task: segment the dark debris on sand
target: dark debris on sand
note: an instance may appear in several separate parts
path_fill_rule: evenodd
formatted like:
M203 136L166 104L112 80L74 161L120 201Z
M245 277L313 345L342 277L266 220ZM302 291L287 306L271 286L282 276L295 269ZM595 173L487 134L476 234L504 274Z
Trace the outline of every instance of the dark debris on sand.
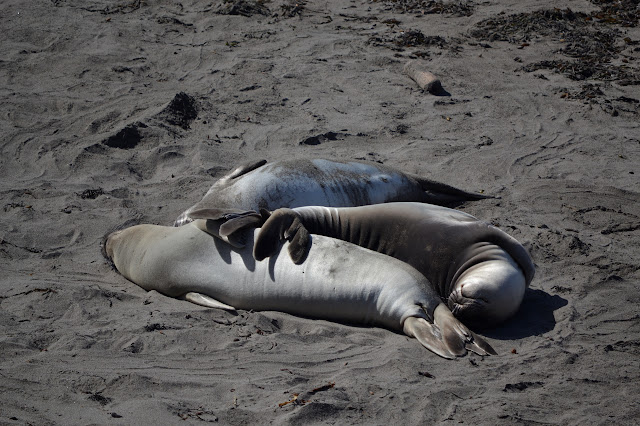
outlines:
M426 57L430 56L429 48L433 48L452 51L459 51L462 49L461 45L462 41L456 38L452 38L448 40L440 36L434 36L426 35L419 30L415 29L410 29L401 31L395 35L387 36L381 36L371 37L368 42L375 46L384 46L393 50L400 51L407 49L414 49L412 55L418 57Z
M640 76L638 71L626 66L617 66L595 60L590 60L584 59L575 61L567 60L545 60L523 66L521 69L526 72L531 72L543 69L552 70L562 74L573 80L580 81L590 79L606 81L617 81L621 86L630 85L636 85L640 84Z
M89 189L85 190L81 193L77 194L83 199L95 199L104 194L104 190L102 188L99 188L95 189Z
M403 13L411 13L423 15L430 14L451 14L457 16L471 16L474 11L474 5L470 2L444 2L429 0L392 0L387 2L393 10Z
M224 0L217 8L216 13L226 15L237 15L247 17L258 15L261 16L266 16L291 18L300 15L304 9L306 2L302 1L289 0L280 5L278 9L277 5L273 9L269 9L266 4L271 2L267 0Z
M216 12L220 14L229 15L238 15L248 17L255 15L269 16L271 13L269 9L264 5L265 1L253 1L249 0L229 1L225 0L218 8Z
M624 2L596 1L603 9L591 13L575 12L570 9L539 10L534 12L509 15L501 15L484 20L476 24L470 35L480 40L495 41L506 41L512 43L524 43L543 37L548 37L566 45L556 52L572 59L545 60L525 65L522 70L528 72L547 69L560 73L573 80L593 79L607 81L616 81L622 85L640 85L640 74L635 66L612 64L611 60L618 59L625 49L632 48L634 41L622 37L621 31L611 25L636 26L639 13L636 0ZM628 10L620 6L623 2L636 4Z
M395 44L402 47L432 46L435 46L442 49L446 48L446 41L443 37L437 36L426 36L419 30L409 30L403 32L395 38Z
M580 90L572 90L564 88L558 92L562 98L582 101L588 104L597 105L604 111L613 116L617 116L621 114L640 115L640 100L634 98L623 96L615 98L607 98L605 93L601 85L588 83L581 86Z
M554 36L560 39L576 36L576 32L582 32L588 25L587 19L588 15L568 9L563 10L557 9L552 10L540 10L528 13L521 13L510 15L500 15L486 19L476 24L470 34L477 39L491 41L507 41L513 43L527 42L538 36Z
M135 123L125 127L115 134L109 137L102 142L105 145L113 148L126 149L131 149L137 146L143 138L139 131L139 127L146 126L141 123Z
M188 131L191 122L197 118L198 113L196 101L193 97L183 92L179 92L169 104L159 115L164 117L166 122L172 125L178 126Z
M542 387L545 383L538 381L534 382L520 382L512 384L506 384L502 392L521 392L529 388L537 388Z
M640 2L637 0L591 0L591 2L601 7L601 9L591 14L593 18L606 23L619 25L625 27L633 27L637 26L640 19Z
M305 1L299 1L291 0L287 3L280 5L281 12L281 16L285 17L290 18L297 16L301 14L305 7Z

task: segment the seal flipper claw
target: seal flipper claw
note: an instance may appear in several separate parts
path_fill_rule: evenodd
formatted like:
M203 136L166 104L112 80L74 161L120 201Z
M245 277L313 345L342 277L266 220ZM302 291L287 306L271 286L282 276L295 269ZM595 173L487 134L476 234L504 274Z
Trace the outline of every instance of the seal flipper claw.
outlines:
M442 336L439 329L436 325L429 322L426 319L417 317L409 317L404 321L403 330L406 335L414 337L426 348L432 352L446 359L453 359L457 356L450 351L442 340Z
M234 307L223 303L207 295L195 292L188 292L182 296L183 299L192 303L202 306L212 308L225 310L230 311L237 311Z

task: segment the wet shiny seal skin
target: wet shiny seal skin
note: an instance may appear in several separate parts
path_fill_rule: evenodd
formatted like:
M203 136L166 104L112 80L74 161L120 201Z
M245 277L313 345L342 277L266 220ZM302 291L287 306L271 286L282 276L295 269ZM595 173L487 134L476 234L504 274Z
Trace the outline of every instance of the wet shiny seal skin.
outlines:
M237 231L234 235L243 247L236 247L219 237L220 221L197 220L181 227L166 227L154 225L137 225L111 234L107 237L104 249L106 255L123 276L146 290L155 290L166 295L209 307L230 310L275 310L301 316L368 325L382 326L416 338L423 346L442 357L451 359L471 351L481 355L496 354L490 345L459 322L430 287L423 276L408 264L347 242L316 235L310 240L306 261L300 265L295 265L286 253L280 256L275 252L269 261L256 262L252 253L257 232L252 228Z
M240 166L214 183L202 200L182 213L175 222L175 226L180 226L194 219L217 219L234 217L239 212L257 212L261 209L272 210L283 207L291 208L312 205L340 207L348 207L399 201L423 202L440 205L454 205L465 201L491 198L481 194L465 191L451 186L376 163L353 161L335 161L320 159L296 159L268 163L264 160ZM246 214L242 217L246 225L260 225L260 216L256 214Z
M493 326L512 316L519 308L526 288L534 277L535 269L528 252L518 241L499 229L464 212L443 207L417 203L389 203L369 206L346 208L331 208L315 206L275 210L263 225L253 252L257 260L261 260L278 251L281 239L291 241L288 250L295 263L302 263L306 255L310 234L324 235L350 242L408 263L424 275L432 287L447 303L454 315L470 327L481 328ZM235 229L232 221L224 225L221 233Z

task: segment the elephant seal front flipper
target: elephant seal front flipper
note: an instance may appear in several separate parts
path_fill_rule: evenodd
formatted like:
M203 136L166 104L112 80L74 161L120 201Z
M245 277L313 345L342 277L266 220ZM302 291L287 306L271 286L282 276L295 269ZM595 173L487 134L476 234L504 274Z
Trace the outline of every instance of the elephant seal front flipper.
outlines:
M218 219L197 220L195 226L207 233L227 243L236 248L243 248L246 244L246 233L240 231L249 228L255 228L266 221L258 214L252 214L249 211L248 214L233 215L231 220L228 215ZM228 220L232 225L231 232L222 232L223 228L227 223Z
M235 179L241 176L261 167L267 163L267 159L263 159L253 162L249 162L242 165L233 170L233 171L224 177L222 178L227 180Z
M307 229L302 223L300 218L293 209L281 208L271 213L271 214L264 226L260 230L257 241L254 246L254 258L259 261L269 257L277 251L282 240L289 241L288 249L290 257L295 264L300 264L304 262L309 248L310 238L310 234ZM233 221L225 223L226 229L222 226L220 231L224 236L229 235L232 230Z
M234 307L223 303L211 297L201 293L195 292L188 292L182 296L182 299L198 305L210 308L219 309L230 311L237 311Z
M239 166L219 179L209 190L203 199L179 216L175 225L187 223L196 219L211 219L216 220L239 214L256 213L254 212L244 212L242 208L224 207L229 204L225 198L217 200L216 193L220 188L226 188L232 185L234 181L263 166L267 163L267 160L264 159L252 162L249 162Z

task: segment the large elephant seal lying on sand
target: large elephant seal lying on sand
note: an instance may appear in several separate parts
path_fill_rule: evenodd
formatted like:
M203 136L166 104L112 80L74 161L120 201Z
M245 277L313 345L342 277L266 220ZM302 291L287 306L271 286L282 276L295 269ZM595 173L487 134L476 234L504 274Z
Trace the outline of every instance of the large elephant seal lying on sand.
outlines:
M443 207L417 203L390 203L348 208L306 207L276 210L262 226L254 250L255 259L261 260L278 251L281 238L291 241L288 249L295 263L303 262L311 234L324 235L350 242L404 261L422 273L441 297L447 300L453 314L467 324L474 327L487 327L500 323L515 313L520 306L526 288L534 276L535 268L527 251L518 241L499 229L466 213ZM234 231L234 220L224 224L221 234Z
M122 275L146 290L155 290L168 296L180 298L202 305L220 309L275 310L310 317L363 324L373 324L404 332L438 355L447 358L464 355L468 349L481 355L496 354L491 346L459 322L430 287L423 276L406 263L340 240L319 236L312 238L305 264L295 265L287 255L272 257L269 262L255 262L252 254L256 229L239 230L246 236L244 248L236 248L216 237L220 222L197 220L183 227L165 227L153 225L139 225L109 234L103 249Z
M481 194L469 192L425 178L403 172L394 168L375 163L352 161L343 162L320 159L298 159L268 163L264 160L241 166L214 183L202 200L181 214L175 222L176 227L195 219L218 219L234 216L237 212L269 210L285 207L290 208L313 205L339 207L349 207L398 201L410 201L444 205L451 205L465 201L490 198ZM260 225L260 216L250 214L244 217L247 224Z

